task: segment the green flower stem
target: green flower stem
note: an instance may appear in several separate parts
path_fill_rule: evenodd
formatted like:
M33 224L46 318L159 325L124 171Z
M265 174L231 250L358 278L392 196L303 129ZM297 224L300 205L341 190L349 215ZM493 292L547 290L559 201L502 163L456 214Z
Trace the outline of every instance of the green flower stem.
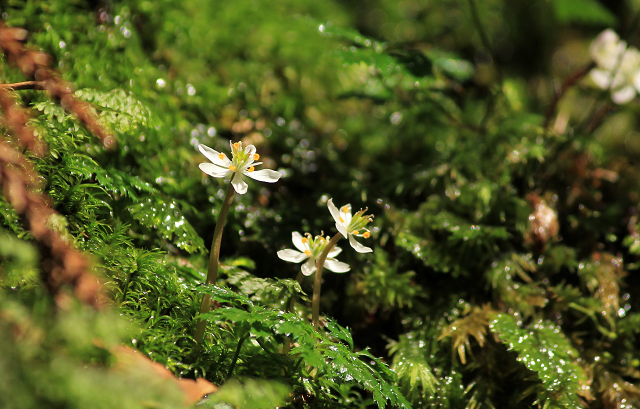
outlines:
M286 306L285 312L292 312L294 307L297 296L294 292L289 299ZM283 345L283 353L286 357L289 353L291 345L291 336L286 336ZM302 283L304 276L301 271L297 274L296 280L300 283Z
M227 380L231 377L239 356L241 349L242 346L244 342L250 335L249 331L246 335L240 338L233 358L232 363L229 369L228 373L226 377Z
M206 285L214 285L217 281L219 265L219 256L220 252L222 235L224 226L229 210L234 198L235 191L231 183L229 183L221 209L220 213L217 220L213 236L212 246L211 248ZM204 334L206 327L206 321L198 318L194 339L199 346L204 338ZM201 303L200 314L209 313L211 302L211 295L205 294Z
M319 257L316 262L317 271L315 272L315 276L312 301L312 319L315 331L319 331L320 300L322 273L324 266L324 264L329 252L333 249L338 241L343 237L341 233L337 233L328 243Z
M121 294L120 305L122 306L126 300L126 296L128 292L129 288L135 274L136 275L138 271L136 264L136 269L128 275Z

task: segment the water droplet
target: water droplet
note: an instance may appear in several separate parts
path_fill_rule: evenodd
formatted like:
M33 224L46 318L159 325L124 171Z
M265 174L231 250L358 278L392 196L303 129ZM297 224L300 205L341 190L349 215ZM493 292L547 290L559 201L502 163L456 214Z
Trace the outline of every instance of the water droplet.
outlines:
M401 123L403 116L400 112L393 112L390 117L390 121L392 125L398 125Z

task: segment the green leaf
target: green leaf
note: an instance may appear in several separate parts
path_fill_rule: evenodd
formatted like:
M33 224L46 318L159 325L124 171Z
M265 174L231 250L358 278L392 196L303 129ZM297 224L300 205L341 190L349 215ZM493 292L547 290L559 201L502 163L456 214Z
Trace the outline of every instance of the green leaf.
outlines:
M212 408L214 404L223 402L238 408L267 409L272 409L284 405L289 395L290 387L280 382L270 380L258 379L245 379L240 381L234 379L227 382L215 393L210 395L203 406Z
M155 196L149 196L128 207L130 214L144 226L156 230L162 238L168 240L174 245L185 250L190 253L199 252L207 252L202 239L181 212L177 203L171 199Z
M611 26L616 24L617 19L609 10L596 0L550 0L552 7L557 19L563 24L576 23L582 23L592 25L602 25Z
M522 362L526 367L537 374L541 385L538 395L538 402L545 407L570 408L582 408L582 403L579 397L579 393L587 388L588 382L587 376L584 370L577 362L580 356L578 352L562 332L561 328L547 321L539 321L522 328L518 323L515 318L507 314L496 314L489 327L509 349L516 352L518 361Z

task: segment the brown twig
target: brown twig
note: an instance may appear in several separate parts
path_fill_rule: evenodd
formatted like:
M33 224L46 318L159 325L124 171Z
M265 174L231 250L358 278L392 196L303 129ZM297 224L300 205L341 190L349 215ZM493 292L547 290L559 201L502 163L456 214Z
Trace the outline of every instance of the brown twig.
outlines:
M0 141L0 182L4 195L18 213L26 219L30 232L38 243L41 251L42 269L45 284L55 297L56 301L60 306L64 306L66 300L62 288L67 284L72 286L76 295L81 301L98 308L104 305L106 299L102 291L102 286L98 279L90 272L88 259L79 251L75 249L57 232L48 227L51 217L57 213L48 204L49 199L43 194L34 191L39 185L39 180L36 173L21 153L14 149L5 141Z
M44 86L43 82L35 81L26 81L22 82L9 84L0 84L0 88L4 89L8 89L13 91L34 89L32 90L44 90Z
M46 151L46 146L36 135L31 127L27 126L27 122L30 118L27 110L20 105L16 103L13 97L6 87L0 87L0 109L3 114L3 121L13 132L16 139L16 143L21 147L28 150L33 154L39 157L43 155Z
M58 100L64 109L74 114L86 126L88 130L99 138L105 148L113 148L117 140L101 126L91 104L77 99L73 97L74 90L69 83L60 78L56 71L49 67L51 58L48 54L26 48L23 44L29 34L25 29L7 27L0 20L0 47L4 52L10 62L17 66L25 77L35 79L54 99Z
M58 232L50 228L51 218L57 214L49 204L50 200L45 194L38 192L41 188L41 179L23 155L2 138L0 142L0 183L3 195L13 207L24 219L40 250L43 281L55 298L57 304L63 308L68 300L62 288L70 285L78 299L97 308L103 307L106 300L102 285L96 276L91 273L89 260L83 253L76 249ZM53 71L45 67L49 57L45 54L25 49L21 43L26 37L26 31L18 28L6 28L0 21L0 46L12 61L22 70L25 75L39 77L38 83L52 95L58 97L61 103L81 118L89 119L88 129L93 132L98 126L96 118L85 115L89 110L88 104L77 101L71 96L70 87L66 87L64 82L55 76ZM16 136L15 143L20 147L39 157L47 150L45 145L28 124L30 116L27 110L16 102L9 89L16 89L17 84L6 84L0 88L0 123ZM106 145L108 134L102 140Z
M563 82L560 89L556 93L548 108L545 116L545 120L543 126L545 132L547 131L554 113L560 100L564 95L568 89L575 85L575 84L589 73L597 65L593 62L592 62L574 73Z

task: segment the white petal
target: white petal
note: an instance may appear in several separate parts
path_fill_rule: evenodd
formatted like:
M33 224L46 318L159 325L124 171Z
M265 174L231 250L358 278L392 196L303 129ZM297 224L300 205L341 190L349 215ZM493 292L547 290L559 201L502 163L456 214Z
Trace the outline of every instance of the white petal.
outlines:
M282 175L281 173L273 170L267 169L261 169L263 170L253 171L254 172L243 171L243 174L255 180L263 182L273 183L278 181Z
M289 262L298 263L308 258L309 257L305 254L291 249L285 249L277 252L278 257L283 260Z
M637 91L640 92L640 71L639 71L633 75L632 81Z
M343 224L338 221L338 222L335 223L335 225L337 229L342 235L342 236L347 237L349 236L346 228L344 224Z
M350 266L348 264L332 259L326 259L324 265L327 269L336 273L342 273L346 272L350 270Z
M344 222L345 226L348 226L352 219L352 209L350 204L346 204L346 205L340 208L340 213L343 218L346 221ZM347 212L343 212L343 208L347 208Z
M332 199L329 199L327 203L328 208L330 212L336 223L340 223L340 213L336 206L333 203Z
M223 159L219 158L220 153L205 145L201 144L197 147L203 155L213 163L221 167L228 168L230 164L231 166L231 162L225 155Z
M625 87L612 93L611 97L614 102L618 104L625 104L629 102L634 98L636 94L636 89L629 85Z
M342 250L341 248L336 246L328 253L328 257L331 258L335 258Z
M353 235L349 235L349 240L350 244L357 252L362 253L366 253L374 251L370 248L363 245L356 241Z
M245 154L249 155L252 159L254 157L252 156L256 153L256 149L254 145L252 144L248 145L244 148L244 150Z
M230 169L221 167L216 165L212 163L200 163L199 167L203 172L213 177L220 178L226 177L232 172Z
M625 41L621 41L616 33L612 29L607 29L600 34L591 44L590 49L590 54L593 59L599 66L608 70L613 70L617 64L620 56L625 52L627 45Z
M304 276L309 276L312 274L316 271L316 265L315 261L316 261L314 257L311 257L307 262L303 264L301 270Z
M239 173L235 173L231 181L231 183L233 186L235 191L239 194L244 194L248 191L248 186L246 182L244 182L244 181Z
M307 246L306 247L302 241L303 237L300 233L296 232L292 232L292 241L295 247L300 251L304 253L305 250L309 250Z
M606 89L610 86L611 82L611 74L607 71L599 69L593 69L590 73L590 77L597 86L602 89Z

